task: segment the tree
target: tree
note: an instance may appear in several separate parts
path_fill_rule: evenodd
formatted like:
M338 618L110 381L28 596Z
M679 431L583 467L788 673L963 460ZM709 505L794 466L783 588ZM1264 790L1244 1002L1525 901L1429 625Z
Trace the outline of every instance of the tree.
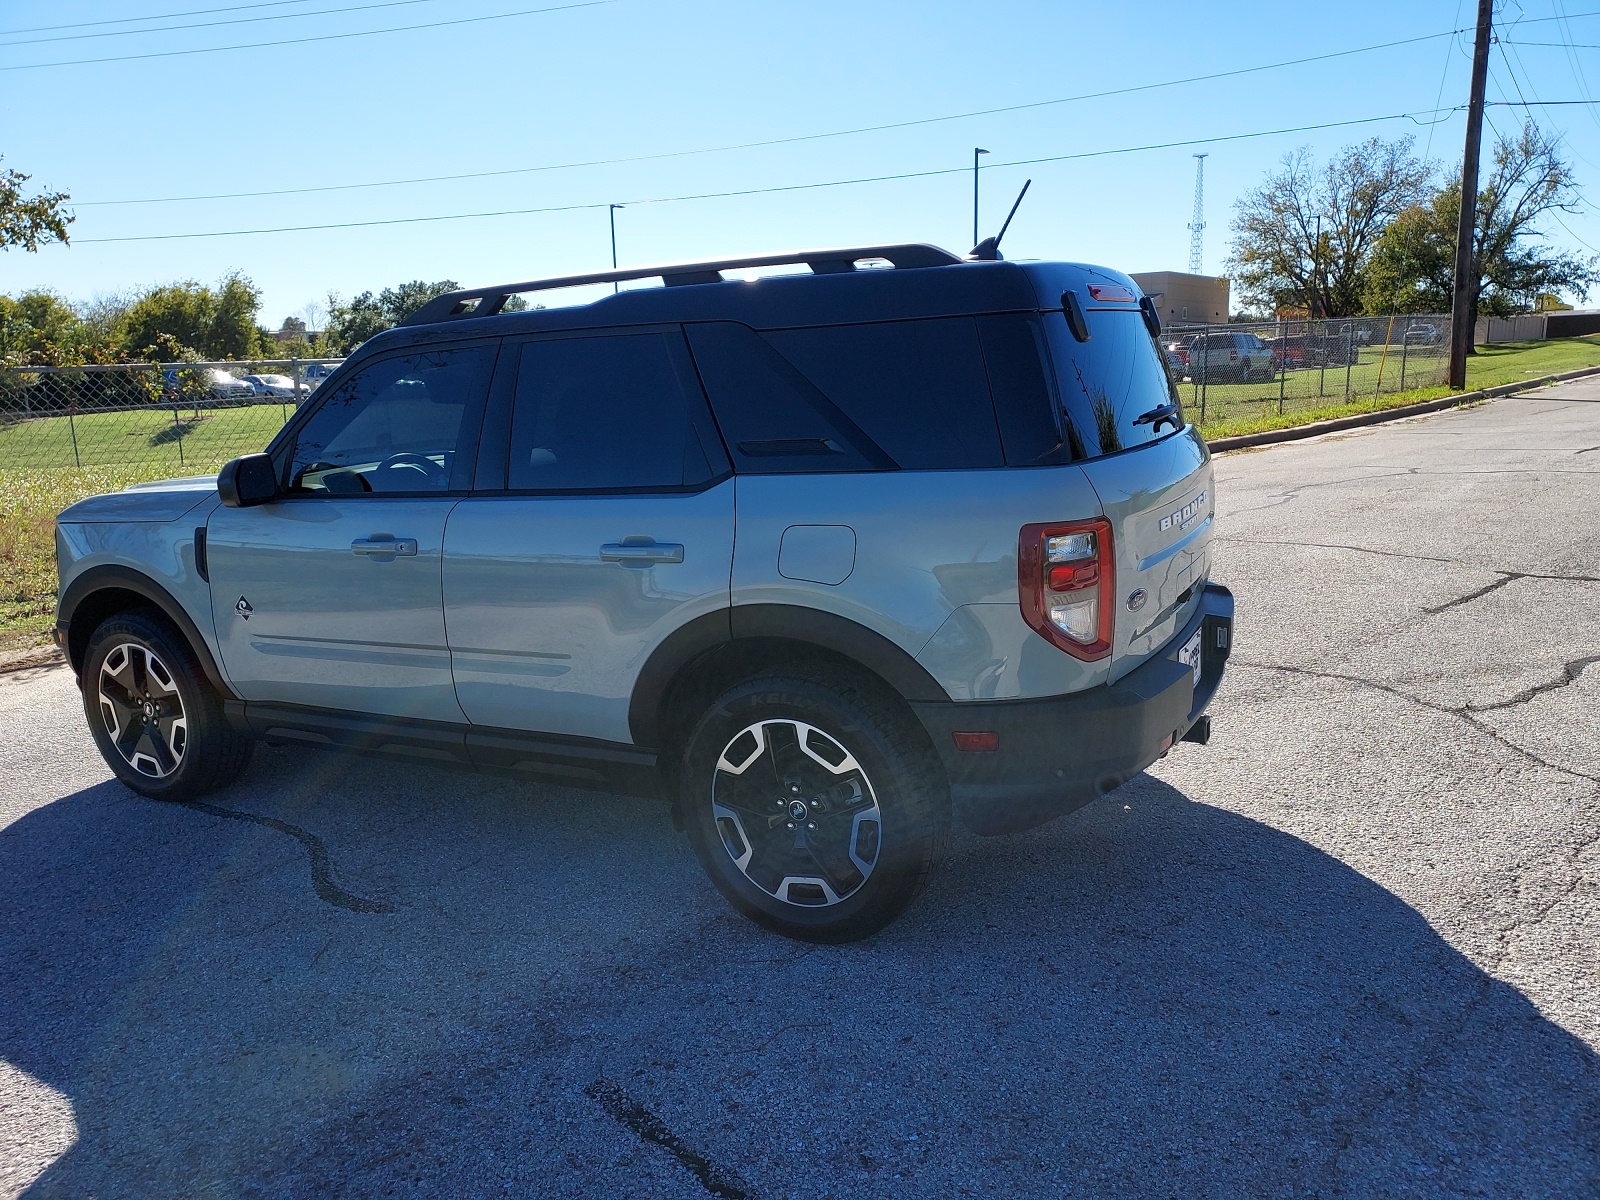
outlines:
M1376 138L1347 147L1319 170L1304 146L1286 156L1278 170L1236 203L1229 271L1244 302L1251 307L1271 311L1301 305L1317 316L1350 316L1362 312L1371 257L1387 225L1425 195L1433 171L1412 153L1413 139L1406 137L1387 144Z
M260 306L261 292L249 279L234 271L219 282L211 324L205 339L204 352L210 359L230 359L254 357L261 353L262 335L255 322Z
M249 279L236 272L221 279L215 291L191 280L153 288L137 299L127 311L122 341L135 356L160 361L178 357L216 360L254 357L261 350L261 334L256 324L261 294Z
M447 280L430 283L418 280L385 289L375 296L371 291L361 293L347 304L329 296L330 311L327 324L327 339L333 350L347 353L369 338L401 323L436 296L459 289L459 283Z
M1582 257L1545 246L1538 222L1548 213L1576 210L1579 193L1573 171L1561 156L1559 142L1529 120L1514 138L1496 136L1492 169L1479 194L1474 240L1470 314L1474 322L1480 310L1495 316L1531 310L1540 292L1564 292L1584 298L1592 284L1600 281L1600 259ZM1400 215L1389 227L1375 253L1367 296L1369 311L1448 311L1451 304L1457 218L1460 202L1459 171L1455 180Z
M77 362L87 340L87 332L74 309L67 301L49 291L32 291L15 298L0 295L0 357L8 361L33 365L66 365Z
M37 252L40 246L52 242L68 243L67 226L76 218L62 208L71 197L65 192L46 192L24 199L23 186L32 177L10 169L0 169L0 250L17 244L30 252Z

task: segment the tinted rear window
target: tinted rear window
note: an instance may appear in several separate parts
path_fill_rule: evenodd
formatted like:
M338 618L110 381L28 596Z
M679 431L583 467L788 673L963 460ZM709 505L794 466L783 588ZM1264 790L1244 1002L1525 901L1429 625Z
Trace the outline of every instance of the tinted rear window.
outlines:
M1183 427L1184 421L1175 387L1138 310L1089 309L1086 314L1090 333L1089 341L1077 342L1062 312L1044 313L1044 327L1054 365L1059 397L1075 453L1081 457L1097 457L1147 443ZM1179 410L1167 416L1156 411L1168 404Z

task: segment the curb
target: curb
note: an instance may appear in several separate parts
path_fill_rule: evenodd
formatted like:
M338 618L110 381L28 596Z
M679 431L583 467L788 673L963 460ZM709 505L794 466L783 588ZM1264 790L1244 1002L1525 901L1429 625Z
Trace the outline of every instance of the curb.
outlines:
M1590 367L1388 409L1320 421L1298 426L1216 439L1207 443L1213 453L1280 443L1309 438L1332 432L1363 427L1430 413L1576 379L1600 375L1600 367Z

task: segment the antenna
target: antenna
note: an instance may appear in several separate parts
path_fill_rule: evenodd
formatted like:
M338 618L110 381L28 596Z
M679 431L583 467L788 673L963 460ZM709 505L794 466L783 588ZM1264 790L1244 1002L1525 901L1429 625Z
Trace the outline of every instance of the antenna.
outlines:
M1197 160L1194 196L1193 218L1188 228L1191 232L1189 263L1189 273L1197 275L1203 273L1203 232L1205 228L1204 213L1204 185L1203 181L1204 159L1209 155L1205 153L1197 153L1192 156Z
M986 238L979 242L967 256L969 260L988 261L996 261L1000 259L999 246L1031 183L1030 178L1024 184L1005 221L998 234L990 238Z

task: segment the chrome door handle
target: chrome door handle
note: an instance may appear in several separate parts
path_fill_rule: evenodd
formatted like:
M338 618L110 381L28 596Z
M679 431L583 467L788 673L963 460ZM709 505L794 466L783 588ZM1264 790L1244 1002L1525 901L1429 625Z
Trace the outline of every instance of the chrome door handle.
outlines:
M601 561L627 564L678 563L684 562L684 546L679 543L631 542L607 543L600 548Z
M377 534L369 538L357 539L351 543L351 551L360 555L395 557L395 556L416 556L418 552L418 540L411 538L398 538L385 534Z

